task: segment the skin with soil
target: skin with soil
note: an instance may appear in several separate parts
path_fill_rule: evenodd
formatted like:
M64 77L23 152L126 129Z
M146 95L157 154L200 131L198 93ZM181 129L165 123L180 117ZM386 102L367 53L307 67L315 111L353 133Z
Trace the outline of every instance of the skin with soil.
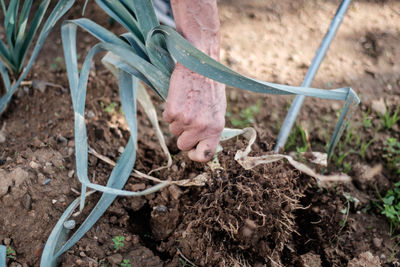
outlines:
M354 178L352 183L325 188L318 187L313 180L295 171L283 162L258 167L250 171L241 170L233 159L235 150L244 147L242 138L227 143L218 158L224 170L212 172L206 165L190 161L176 146L177 139L170 134L166 122L161 124L174 158L173 168L153 174L162 179L177 180L191 178L205 171L212 179L203 187L171 187L142 198L118 198L91 230L70 250L61 257L60 266L119 266L124 258L133 266L184 266L185 257L199 266L228 266L232 263L255 266L272 265L272 261L288 266L311 266L316 263L326 266L351 266L355 264L391 266L400 259L396 244L399 240L390 235L390 224L373 203L381 203L377 191L382 195L398 181L398 175L387 166L384 147L388 137L400 138L400 122L389 129L381 126L382 120L374 108L377 98L382 98L390 110L394 110L400 101L400 48L398 44L400 34L399 1L354 1L313 83L313 87L332 88L351 86L363 97L360 109L354 115L352 125L353 133L344 135L336 154L340 155L355 149L339 165L334 158L333 168L344 171L344 163L350 164L349 175ZM0 243L12 247L16 251L15 259L8 259L8 266L38 266L44 243L61 214L77 195L80 186L75 174L73 115L69 92L60 88L47 87L44 93L28 85L11 102L7 111L0 119L0 128L5 123L5 142L0 144L0 183L11 180L0 200ZM240 72L264 80L295 85L300 83L338 5L339 1L296 1L233 0L218 2L221 25L221 62ZM119 148L125 145L129 137L129 131L121 113L117 87L114 79L98 61L93 67L94 75L90 77L86 104L89 145L101 154L117 161L120 154ZM246 93L227 87L227 126L232 127L235 120L254 126L258 133L253 155L269 153L291 98ZM313 151L322 151L333 130L341 103L330 102L307 98L298 120L309 133L309 142ZM69 88L64 66L54 59L62 56L60 33L56 29L50 36L28 79L48 81ZM143 110L138 108L139 133L136 169L146 173L164 164L166 160ZM112 169L109 165L89 154L89 179L104 185ZM111 26L103 12L94 4L89 6L84 15L117 33L124 32L117 24ZM78 33L78 49L81 59L96 42L84 33ZM152 184L132 177L124 188L128 190L141 190ZM95 194L89 198L83 214L75 218L78 225L84 220L100 196ZM64 19L81 18L81 7L77 4ZM124 246L116 250L112 239L117 236L124 236ZM363 158L359 152L361 144L373 140ZM165 106L153 93L160 118ZM299 135L288 152L304 145ZM382 169L370 176L370 168L380 165ZM365 115L370 120L371 126L365 124Z

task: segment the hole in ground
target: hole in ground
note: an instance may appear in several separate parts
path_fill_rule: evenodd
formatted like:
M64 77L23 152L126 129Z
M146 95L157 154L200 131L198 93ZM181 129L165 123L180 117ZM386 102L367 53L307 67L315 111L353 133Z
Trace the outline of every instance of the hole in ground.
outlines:
M151 214L152 208L147 202L142 208L137 211L130 210L128 209L127 211L130 218L129 223L131 229L130 229L132 233L139 236L144 246L151 250L156 256L160 257L160 259L164 261L170 260L173 258L166 252L161 252L157 250L157 246L162 242L155 239L152 234L150 223Z

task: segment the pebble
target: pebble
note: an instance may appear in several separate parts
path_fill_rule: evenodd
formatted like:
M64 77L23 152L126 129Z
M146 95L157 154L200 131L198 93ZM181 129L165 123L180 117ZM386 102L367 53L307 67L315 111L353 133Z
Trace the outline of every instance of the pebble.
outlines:
M33 169L38 169L40 166L41 165L35 162L36 161L31 161L29 164L29 166Z
M60 135L60 136L57 137L57 142L65 145L66 144L68 143L68 140L64 137Z
M124 257L120 254L115 254L113 255L112 255L107 258L109 262L109 263L114 264L120 264L122 262L123 258Z
M5 246L9 246L11 243L11 239L9 238L5 238L3 241L3 242Z
M22 201L22 205L23 205L25 209L30 210L32 206L32 199L30 195L29 194L25 194Z
M38 182L39 184L43 184L45 182L46 178L45 178L44 174L40 173L39 172L37 176L38 178Z
M375 248L380 249L382 245L383 240L379 238L375 238L377 237L373 238L373 244Z
M57 202L56 198L55 200L54 198L52 201L52 204L56 204Z
M162 205L157 205L159 206L154 207L155 210L159 212L163 212L164 213L168 211L168 208L166 206Z
M70 170L68 173L68 177L71 178L72 178L75 172L74 170Z
M50 180L52 179L49 178L45 179L45 180L42 184L42 185L46 185L50 183L52 181Z
M91 119L95 117L95 113L92 111L90 109L87 113L87 117Z
M124 151L124 147L121 146L118 148L118 152L122 154Z
M17 186L21 185L28 177L29 176L28 172L19 167L18 167L12 171L9 175L9 176L13 181L14 179L14 185Z

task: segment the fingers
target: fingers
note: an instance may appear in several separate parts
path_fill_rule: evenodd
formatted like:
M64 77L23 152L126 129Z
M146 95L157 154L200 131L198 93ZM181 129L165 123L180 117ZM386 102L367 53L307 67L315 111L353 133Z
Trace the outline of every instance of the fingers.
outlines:
M207 162L212 159L213 156L215 152L219 142L219 136L215 136L203 140L199 142L196 148L189 151L188 154L189 158L194 161L203 162Z
M184 130L184 127L182 123L178 121L175 121L170 124L169 129L172 134L176 136L180 136Z
M199 132L197 131L184 131L179 137L177 141L177 145L180 150L184 151L188 151L195 147L199 140Z

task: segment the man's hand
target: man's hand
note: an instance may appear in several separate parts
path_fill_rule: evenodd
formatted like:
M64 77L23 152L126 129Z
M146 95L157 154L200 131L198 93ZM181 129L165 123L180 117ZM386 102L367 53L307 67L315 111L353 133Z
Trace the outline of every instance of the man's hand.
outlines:
M219 83L193 72L182 65L178 63L171 77L169 92L166 104L166 109L163 114L164 119L170 124L170 132L176 136L179 136L177 142L178 148L184 151L188 151L189 158L195 161L206 162L210 160L214 154L219 142L220 136L225 124L226 99L225 92L225 85Z
M189 151L188 155L191 160L202 162L206 162L212 158L218 145L220 136L225 122L224 118L226 107L225 86L195 73L178 63L171 77L168 97L166 103L166 109L163 115L165 120L170 124L170 132L178 137L177 145L180 150ZM171 0L172 7L175 19L177 31L181 33L186 39L196 47L216 60L219 60L220 44L220 25L217 6L217 0Z

